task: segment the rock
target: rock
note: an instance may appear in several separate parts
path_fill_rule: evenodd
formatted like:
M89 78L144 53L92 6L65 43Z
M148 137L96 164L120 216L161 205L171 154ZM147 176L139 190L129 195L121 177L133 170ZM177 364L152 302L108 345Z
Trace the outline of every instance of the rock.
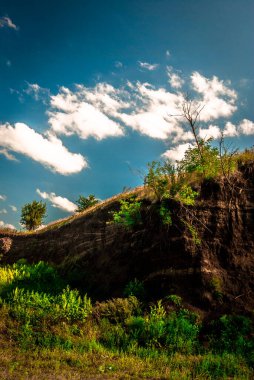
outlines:
M12 245L12 239L8 237L2 237L4 238L0 238L0 254L4 254L8 253L8 252L10 249Z

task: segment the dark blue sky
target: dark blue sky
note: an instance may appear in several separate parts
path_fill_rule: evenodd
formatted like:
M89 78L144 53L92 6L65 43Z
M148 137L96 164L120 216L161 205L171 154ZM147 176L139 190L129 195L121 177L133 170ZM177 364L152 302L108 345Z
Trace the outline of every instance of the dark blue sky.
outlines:
M225 130L229 141L241 148L253 146L254 127L253 123L254 43L254 4L252 0L191 1L187 0L56 1L26 1L0 0L0 7L0 124L0 225L12 224L19 228L20 211L23 204L34 200L45 199L49 208L47 222L68 215L74 206L67 201L74 202L80 193L87 196L90 192L103 199L121 191L124 186L135 186L143 183L139 172L145 170L146 163L171 150L167 157L177 157L189 141L183 133L185 127L179 122L165 122L166 108L173 111L183 92L190 91L207 105L201 125L204 135L211 133L216 139L218 128Z

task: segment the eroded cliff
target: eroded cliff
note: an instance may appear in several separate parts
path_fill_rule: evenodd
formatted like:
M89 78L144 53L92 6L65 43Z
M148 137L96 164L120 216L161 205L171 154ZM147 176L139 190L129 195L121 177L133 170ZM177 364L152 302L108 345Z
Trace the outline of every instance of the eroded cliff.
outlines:
M195 206L187 209L173 201L169 205L174 223L169 227L162 224L158 213L157 204L147 199L143 200L141 224L132 229L110 223L110 212L117 209L119 205L117 200L103 204L92 211L48 231L25 235L0 235L2 263L12 263L22 258L32 262L44 260L58 267L74 285L79 286L96 298L102 299L107 297L120 296L126 284L135 278L143 281L149 297L160 297L170 294L179 294L186 302L204 309L224 309L231 312L238 310L250 311L254 309L254 167L253 163L241 168L230 181L223 179L203 182L199 188L200 196ZM185 219L194 225L201 244L195 244Z

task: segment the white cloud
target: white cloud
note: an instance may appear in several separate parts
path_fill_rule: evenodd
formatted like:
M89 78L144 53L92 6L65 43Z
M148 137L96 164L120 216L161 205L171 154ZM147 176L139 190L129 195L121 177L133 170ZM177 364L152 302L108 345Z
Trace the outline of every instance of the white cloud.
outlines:
M166 57L169 58L171 57L171 54L169 50L166 50Z
M159 66L159 64L151 64L147 62L144 62L138 61L139 65L142 69L145 69L149 71L153 71L156 70Z
M250 135L254 134L254 122L251 121L247 119L243 119L240 123L238 127L241 132L245 135Z
M45 104L47 104L48 99L49 101L50 94L50 90L46 88L44 88L40 86L36 83L31 83L27 82L27 87L23 92L27 94L32 96L36 101L40 101L40 100Z
M174 72L172 67L170 66L168 66L167 69L167 74L169 79L169 83L171 87L175 89L179 89L183 86L184 82L184 81L180 76L180 75Z
M83 139L85 139L91 136L99 140L108 137L115 137L123 135L123 130L119 123L111 119L107 116L106 112L111 112L121 106L114 96L115 89L110 85L101 83L97 85L94 89L89 89L81 85L77 86L77 90L74 92L64 87L61 88L59 93L55 96L51 96L51 104L52 110L48 112L49 118L49 123L53 131L58 134L63 134L69 136L73 134L76 134Z
M0 214L7 214L8 213L6 209L2 209L1 211L0 209Z
M7 198L5 195L0 195L0 200L5 201Z
M169 75L169 82L172 88L178 89L182 87L184 83L184 81L178 74L174 73L170 74Z
M136 97L135 102L135 109L130 113L119 112L117 116L128 126L136 130L153 138L164 139L168 138L170 135L179 133L179 119L168 116L171 114L179 114L179 106L183 99L181 95L168 92L164 88L155 89L147 83L140 83L138 82L135 87L136 93L132 93L133 99Z
M87 167L88 165L86 161L82 155L69 152L66 147L64 147L61 140L60 140L52 134L48 133L47 138L27 126L26 124L21 123L17 123L13 126L7 123L0 126L0 146L8 150L23 154L29 157L47 167L51 170L60 174L67 175L78 172Z
M152 138L164 139L172 138L173 143L182 141L186 142L194 139L186 124L186 120L182 116L182 106L184 102L184 95L180 91L174 92L168 91L164 88L155 88L150 83L127 82L126 86L117 88L107 83L98 83L92 89L79 84L73 91L65 87L61 87L57 95L51 96L51 109L48 113L51 130L56 134L63 134L67 136L76 134L83 139L93 137L99 140L113 136L123 136L126 128L131 128L136 131ZM206 123L213 120L231 115L237 108L235 104L237 96L235 91L229 88L229 83L221 81L216 76L209 79L196 72L191 75L191 87L198 93L195 102L199 104L204 103L204 108L200 115L200 120ZM173 88L179 90L184 82L179 73L174 71L172 67L168 66L167 71ZM216 133L210 129L209 132ZM206 130L206 126L202 127Z
M0 220L0 228L7 228L15 230L16 229L15 226L14 226L11 224L6 223Z
M237 126L230 122L227 122L224 129L223 134L224 136L229 137L235 137L241 135L239 134L246 135L250 135L254 134L254 122L251 122L253 121L247 119L243 119Z
M13 23L13 21L8 17L0 17L0 28L10 28L16 30L16 31L19 30L19 27Z
M9 153L7 149L0 149L0 154L4 155L8 160L17 161L18 161L16 157L10 153Z
M170 160L174 162L174 161L178 161L183 159L186 151L191 147L194 145L187 143L183 144L181 144L170 149L165 152L162 156L162 157Z
M17 210L18 210L16 206L12 205L9 205L10 209L11 208L13 212L17 212Z
M224 83L224 81L220 80L214 75L211 80L203 76L199 72L194 72L191 76L191 82L194 90L201 95L202 98L200 100L204 103L204 108L200 116L200 120L205 122L223 117L229 117L235 112L237 108L235 104L237 97L236 92L228 87L228 85Z
M230 122L227 122L223 131L223 135L226 137L234 137L239 135L239 133L235 125Z
M199 135L202 139L206 140L210 138L216 139L220 137L221 136L221 132L219 127L217 126L211 125L210 124L208 128L201 128L199 131Z
M74 203L70 201L66 198L59 196L52 192L51 193L43 192L42 192L38 189L35 191L44 199L48 199L51 203L53 207L58 208L64 211L71 212L76 212L74 211L78 208L77 207Z

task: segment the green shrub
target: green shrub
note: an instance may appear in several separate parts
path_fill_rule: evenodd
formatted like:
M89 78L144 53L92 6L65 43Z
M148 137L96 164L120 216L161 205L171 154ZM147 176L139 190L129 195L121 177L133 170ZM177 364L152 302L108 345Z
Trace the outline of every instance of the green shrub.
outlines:
M181 220L183 223L188 229L191 235L193 241L195 245L199 245L201 244L201 240L198 234L197 230L194 225L193 225L189 222L187 220L181 219Z
M114 351L117 350L126 351L128 348L130 344L130 340L128 335L126 332L125 328L120 324L119 323L115 324L111 324L108 319L102 319L100 322L100 330L99 341L106 347Z
M222 300L223 298L223 294L222 281L219 277L213 276L211 280L210 285L211 286L214 297L218 300Z
M170 226L172 225L172 221L171 212L165 205L165 202L163 202L159 208L159 214L161 218L163 224L166 225Z
M167 315L161 301L158 301L158 303L150 307L150 313L146 316L131 317L126 321L128 334L131 342L136 341L138 346L159 348L163 348L170 352L179 352L189 354L194 353L198 346L198 336L200 328L197 322L196 316L189 313L185 310L183 310L177 313L173 312Z
M199 333L200 327L194 319L192 315L191 319L187 314L182 313L178 314L173 311L168 317L165 323L165 344L170 352L179 352L187 354L191 354L195 352L199 345L198 340Z
M0 267L0 295L3 299L9 293L16 288L53 294L59 293L66 285L64 281L59 275L55 269L47 264L41 261L35 264L30 265L25 262L20 260L20 261L12 265L8 265L4 267Z
M212 329L210 336L210 344L213 349L217 352L226 352L233 353L247 357L252 363L254 366L254 328L253 324L249 318L242 316L232 316L224 315L217 320L213 321L211 325Z
M144 299L145 295L145 290L143 282L140 281L135 278L135 279L131 281L125 286L123 294L125 297L134 296L139 299L141 300Z
M70 321L81 320L85 320L92 311L91 301L87 296L81 297L77 290L72 290L68 287L59 294L55 296L50 295L33 291L27 291L23 289L16 288L9 294L5 301L10 307L11 313L14 317L24 321L31 321L35 322L44 319L48 319L52 321L56 321L63 319Z
M136 315L140 313L140 303L135 296L130 296L127 298L117 298L103 302L97 302L94 307L93 314L97 319L107 318L109 321L117 323L118 322L123 322L132 315Z
M144 185L149 187L154 193L157 199L160 201L165 197L165 195L169 189L169 178L166 172L166 165L161 163L157 161L153 161L150 163L148 163L148 172L144 179Z
M185 152L185 156L182 160L178 162L178 166L180 171L190 173L194 172L201 175L206 178L213 178L217 176L220 172L221 167L220 162L219 151L217 147L211 147L211 139L207 141L200 139L199 142L199 147L191 147ZM199 153L202 152L202 154Z
M166 297L166 300L170 302L174 305L178 307L180 307L182 304L182 298L180 296L176 295L170 295Z
M132 198L120 200L120 210L118 211L113 212L113 222L117 224L120 224L128 228L128 227L132 227L136 225L141 223L142 219L141 218L141 202L137 201L133 196Z
M95 205L99 202L99 200L95 198L96 197L92 194L91 194L87 197L83 197L85 196L80 195L78 199L75 203L77 203L78 207L75 211L77 212L81 212L85 210L90 207L91 207Z
M231 379L248 380L252 378L250 372L246 366L246 363L241 358L237 356L232 354L224 353L220 355L215 355L211 353L208 353L203 356L194 364L193 373L193 379L207 379L212 380Z

